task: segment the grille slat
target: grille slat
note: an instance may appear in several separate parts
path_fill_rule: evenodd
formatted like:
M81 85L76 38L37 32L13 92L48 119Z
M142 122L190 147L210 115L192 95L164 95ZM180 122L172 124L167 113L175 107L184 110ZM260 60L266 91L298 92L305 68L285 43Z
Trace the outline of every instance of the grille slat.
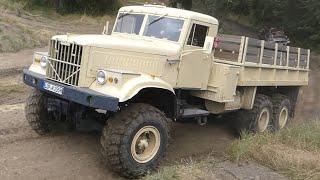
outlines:
M74 43L68 44L64 44L59 41L53 40L52 40L50 44L50 55L49 59L50 61L50 65L47 71L47 77L53 80L61 82L69 85L78 86L78 84L80 73L80 68L81 64L82 54L83 47Z
M64 66L65 68L65 63L61 63L61 72L60 70L61 75L60 76L62 80L66 79L64 77L65 71ZM65 62L67 62L66 59L66 49L68 49L64 46L62 46L62 57Z
M54 45L54 50L52 51L56 52L54 54L54 59L58 59L58 55L59 51L58 48L59 46L57 41L54 41L55 47ZM53 64L54 69L57 69L58 68L58 64L56 63ZM55 79L59 77L58 76L55 72L54 77L55 75ZM53 74L53 70L52 68L52 72Z
M78 46L76 46L75 45L74 50L72 53L72 63L75 64L76 60L75 61L76 56L76 52L78 52ZM75 76L72 76L71 78L71 82L72 84L75 83ZM75 68L73 65L72 70L72 72L75 72Z
M72 55L74 47L73 45L70 49L70 53L69 51L70 56L68 56L69 60L68 58L68 62L72 63ZM73 71L72 70L72 66L70 65L68 65L68 77L71 76ZM70 78L71 79L70 77L67 81L68 84L71 84Z

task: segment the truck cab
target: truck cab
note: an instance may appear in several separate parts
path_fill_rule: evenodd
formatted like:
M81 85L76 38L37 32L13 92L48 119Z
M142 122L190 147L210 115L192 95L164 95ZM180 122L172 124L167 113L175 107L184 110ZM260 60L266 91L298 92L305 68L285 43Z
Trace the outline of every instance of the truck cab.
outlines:
M172 68L164 68L171 72L164 72L162 76L164 81L169 82L172 87L176 88L205 89L209 75L208 73L210 68L212 55L209 55L201 51L204 47L207 36L216 37L218 29L218 20L210 16L194 12L172 8L168 8L161 6L125 7L120 9L112 34L112 36L124 36L130 38L134 37L157 43L162 42L176 45L176 53L173 57L168 57L167 62ZM163 50L164 45L158 44ZM189 73L191 71L194 73Z

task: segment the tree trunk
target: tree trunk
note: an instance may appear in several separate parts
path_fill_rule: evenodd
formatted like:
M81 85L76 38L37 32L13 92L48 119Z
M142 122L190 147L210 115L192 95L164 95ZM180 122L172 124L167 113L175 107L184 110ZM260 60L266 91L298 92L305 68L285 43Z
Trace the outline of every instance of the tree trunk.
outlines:
M57 11L62 9L63 7L63 0L54 0L54 4L55 8Z

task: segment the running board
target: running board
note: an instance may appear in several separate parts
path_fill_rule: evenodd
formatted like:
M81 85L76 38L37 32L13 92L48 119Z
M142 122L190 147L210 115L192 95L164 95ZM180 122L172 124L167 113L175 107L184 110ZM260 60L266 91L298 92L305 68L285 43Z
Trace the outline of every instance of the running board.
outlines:
M184 112L179 116L182 118L190 118L201 117L205 117L209 115L210 113L208 111L200 109L194 108L188 108L181 110Z

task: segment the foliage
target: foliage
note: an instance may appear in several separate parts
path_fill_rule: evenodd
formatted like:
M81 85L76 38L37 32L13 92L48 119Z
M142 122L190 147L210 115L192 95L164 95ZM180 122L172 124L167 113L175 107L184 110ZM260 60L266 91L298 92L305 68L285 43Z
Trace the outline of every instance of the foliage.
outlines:
M78 13L97 14L102 14L108 12L117 10L120 6L120 1L116 0L89 0L91 1L85 0L20 0L26 2L26 7L31 9L35 7L36 6L42 6L55 8L57 12L64 13Z
M188 9L189 11L192 7L192 0L171 0L170 3L171 6L177 7L177 4L180 3L184 9Z
M227 15L248 16L252 20L252 24L256 27L263 27L268 28L275 27L284 29L294 43L302 43L306 46L312 47L320 49L320 0L248 0L193 0L193 6L199 5L199 1L204 5L207 13L219 18L220 19Z

